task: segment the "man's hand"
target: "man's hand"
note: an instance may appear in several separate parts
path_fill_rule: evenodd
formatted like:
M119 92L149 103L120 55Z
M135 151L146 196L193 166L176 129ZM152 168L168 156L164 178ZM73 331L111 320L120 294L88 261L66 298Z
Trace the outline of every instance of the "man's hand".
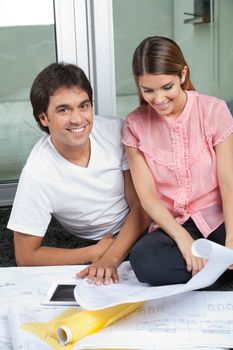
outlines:
M104 257L102 257L96 262L87 267L83 270L81 272L77 273L77 277L82 278L87 278L89 283L91 283L95 282L96 285L101 285L102 283L106 285L110 283L112 279L113 283L119 283L119 278L117 272L117 266L111 262L109 261L111 260Z

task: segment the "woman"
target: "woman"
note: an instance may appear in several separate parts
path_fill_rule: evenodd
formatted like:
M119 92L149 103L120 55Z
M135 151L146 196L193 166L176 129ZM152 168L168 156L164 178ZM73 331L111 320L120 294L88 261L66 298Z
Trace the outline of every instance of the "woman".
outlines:
M178 45L169 38L155 36L144 39L136 49L133 58L133 71L141 105L127 116L123 132L123 142L126 146L129 163L135 187L143 207L153 220L149 232L137 242L131 253L130 262L139 280L154 285L185 283L203 267L206 262L192 254L191 247L194 240L204 237L225 246L233 249L233 120L225 102L214 97L203 95L195 91L190 79L189 68Z

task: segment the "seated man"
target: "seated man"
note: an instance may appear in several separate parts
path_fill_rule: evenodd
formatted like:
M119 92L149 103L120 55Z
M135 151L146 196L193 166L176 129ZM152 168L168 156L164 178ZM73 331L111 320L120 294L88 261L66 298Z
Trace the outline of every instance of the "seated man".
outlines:
M19 266L82 264L92 264L80 273L81 277L87 276L91 283L95 278L97 285L101 283L118 282L117 268L149 224L149 219L142 209L134 189L121 142L122 119L114 118L93 117L92 100L92 89L88 80L83 71L76 65L53 63L40 72L33 83L30 96L34 116L40 127L46 133L34 147L23 169L19 182L10 218L8 224L8 228L14 231L14 238L16 261ZM72 234L86 240L91 243L84 248L68 249L41 246L43 239L52 216L53 216Z

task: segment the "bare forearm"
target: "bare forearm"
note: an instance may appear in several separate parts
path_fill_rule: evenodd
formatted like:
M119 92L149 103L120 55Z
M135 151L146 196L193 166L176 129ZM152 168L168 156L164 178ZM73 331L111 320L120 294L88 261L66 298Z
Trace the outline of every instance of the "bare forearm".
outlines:
M113 243L110 247L105 253L103 257L107 260L113 261L115 266L119 266L121 262L129 252L135 243L144 233L148 227L151 221L151 219L142 209L140 205L133 207L128 216L117 237Z
M24 254L17 253L17 248L16 251L16 257L17 265L22 266L32 266L67 265L86 264L95 261L95 255L94 246L85 247L83 248L67 249L63 248L47 247L42 246L32 252L24 252Z
M147 197L142 203L142 205L145 211L150 215L154 222L160 226L170 237L176 241L180 239L182 239L183 236L188 234L188 233L181 225L177 223L175 219L169 211L161 202L161 201L153 196L147 196Z

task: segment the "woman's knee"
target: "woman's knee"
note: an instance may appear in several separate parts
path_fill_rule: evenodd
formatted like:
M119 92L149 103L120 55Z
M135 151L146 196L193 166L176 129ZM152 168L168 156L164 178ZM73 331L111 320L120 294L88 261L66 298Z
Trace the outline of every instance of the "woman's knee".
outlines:
M129 259L132 267L137 278L140 282L147 283L154 286L158 286L170 284L183 283L187 282L191 278L191 274L187 271L184 260L175 242L171 238L159 234L157 237L149 234L150 235L144 237L136 243L131 252Z
M158 237L152 237L154 236L149 234L148 236L144 236L141 240L136 243L131 252L129 257L130 263L138 280L144 283L148 283L151 285L160 285L164 284L164 274L161 267L164 265L164 261L167 255L166 250L166 243Z

